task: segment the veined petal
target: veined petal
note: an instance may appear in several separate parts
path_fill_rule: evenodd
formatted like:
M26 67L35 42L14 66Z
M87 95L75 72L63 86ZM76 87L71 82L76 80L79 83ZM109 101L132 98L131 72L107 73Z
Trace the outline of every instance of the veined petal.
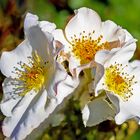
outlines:
M24 119L21 119L18 124L14 130L12 136L11 134L11 138L23 139L29 134L43 122L48 116L47 116L45 111L45 107L47 100L47 92L45 89L42 93L40 92L41 93L37 93L42 95L37 95L31 103L24 114ZM15 135L14 132L14 131L16 131Z
M39 25L42 31L51 33L55 30L56 26L55 24L47 21L41 21L40 20Z
M29 105L33 99L36 95L37 94L32 91L26 95L20 102L18 102L12 111L12 116L8 117L5 118L3 123L2 128L3 132L6 137L13 137L11 136L16 134L16 130L18 130L18 129L17 126L21 123L19 122L25 119L24 114L28 113L26 112L28 107L29 107ZM16 127L17 129L15 129Z
M24 63L28 63L29 61L27 57L31 56L32 50L32 49L27 40L24 40L18 47L13 50L9 52L3 52L1 56L0 63L0 68L2 73L7 77L17 77L17 75L15 72L14 74L15 68L13 67L20 68L20 65L18 64L20 61Z
M122 45L130 41L131 40L137 41L135 40L137 39L134 39L132 35L125 29L121 29L118 31L119 39Z
M88 8L82 7L84 8L81 8L77 10L75 10L75 16L70 20L66 26L65 31L66 36L69 41L71 40L71 37L75 36L73 35L79 36L84 30L87 34L92 32L95 31L95 34L93 35L97 35L101 27L101 20L98 14L94 11Z
M50 83L48 87L46 85L46 89L48 92L48 96L51 98L55 98L57 94L57 85L63 81L64 79L65 81L65 79L67 75L67 74L63 67L62 68L62 64L61 66L60 64L56 62L56 66L54 72L52 74L52 79L50 79Z
M120 48L115 48L110 51L106 51L104 50L97 52L95 56L95 60L96 62L101 64L104 65L105 63L105 67L109 66L110 64L114 64L115 62L118 63L125 64L123 63L128 63L128 62L132 57L134 54L134 52L136 48L136 44L134 40L130 40L132 41L127 42L127 44L126 44Z
M104 22L102 22L102 30L101 30L103 35L103 39L106 41L111 42L115 41L119 39L118 36L119 38L118 34L118 30L119 30L122 28L113 22L113 21L108 20Z
M74 56L70 56L69 61L69 69L73 76L74 76L78 75L75 73L75 69L80 65L80 61L77 60Z
M57 89L57 96L56 94L57 103L60 104L63 100L65 98L69 95L73 93L73 92L77 87L79 83L79 80L78 79L74 79L70 76L68 75L65 80L64 80L60 83L58 84Z
M52 33L54 37L54 40L57 40L61 42L64 46L64 48L63 48L65 52L69 52L70 51L69 46L71 45L68 41L64 35L63 31L61 29L57 29L52 32Z
M113 107L114 106L111 106L105 98L106 97L100 97L96 99L95 99L87 104L82 111L82 115L85 127L86 126L93 126L98 124L106 120L110 120L113 119L114 115L115 117L115 111Z
M25 35L27 31L28 33L28 30L32 27L37 25L38 23L38 16L34 15L30 13L27 13L24 21L24 25Z
M114 51L112 54L112 56L110 60L107 65L113 64L114 62L123 64L129 62L130 60L133 56L136 48L136 44L134 40L129 41L131 42L126 42L128 43L121 47L119 51L117 49L115 53Z
M92 85L93 87L91 88L95 89L96 89L95 95L96 93L100 88L99 89L97 88L96 87L101 78L103 77L104 73L104 69L103 65L96 63L96 68L91 70L93 71L92 72L94 76L94 80Z
M102 90L106 90L106 87L104 85L104 76L98 81L100 82L96 83L95 92L95 96L98 96L100 94Z
M8 117L12 116L12 111L16 105L20 101L22 97L15 98L13 94L15 86L16 85L11 84L12 79L8 78L6 78L3 83L2 85L3 87L3 98L0 104L0 107L3 114Z
M117 60L117 56L119 55L119 50L117 53L113 55L114 56L109 59L106 59L105 63L103 64L105 72L104 71L104 75L97 85L95 90L97 95L99 94L99 89L102 89L107 91L107 95L112 103L116 107L117 113L115 117L115 120L117 124L120 124L129 119L137 117L140 117L140 113L139 109L140 105L139 100L140 96L139 92L140 84L140 80L139 76L140 74L140 70L139 63L135 63L134 65L130 63L130 65L127 61L125 62L124 60L120 61ZM122 51L124 51L123 54L125 51L125 49ZM115 57L116 59L116 64L115 61ZM120 49L120 53L121 55L121 51ZM121 58L119 57L118 57L119 59Z
M25 36L29 41L29 42L32 47L34 51L35 49L38 53L40 57L41 56L45 62L48 59L52 59L52 54L53 56L52 52L53 44L53 37L51 33L53 32L56 27L54 23L51 23L47 21L38 21L38 17L35 15L31 15L33 14L28 13L26 16L24 24L25 32Z
M45 104L45 108L43 112L41 107L36 110L36 115L34 111L34 114L31 113L33 113L32 111L30 112L32 115L28 115L27 117L27 121L29 121L26 123L30 125L28 126L32 126L32 124L34 128L36 127L47 118L50 116L50 117L54 117L49 114L56 115L53 113L57 112L58 109L59 111L59 103L61 108L62 106L63 101L64 103L64 98L65 98L70 94L71 94L78 84L78 82L74 80L69 76L63 81L61 82L57 85L57 93L56 98L51 98L47 100L49 101ZM26 126L24 129L20 129L19 134L22 135L23 131L28 132L28 134L31 132L30 129L33 130L29 127L30 128L29 130ZM34 125L31 123L36 122ZM44 97L42 96L41 98L43 99ZM51 122L48 122L49 120L46 122L49 123ZM34 107L33 111L35 109ZM33 118L32 116L33 116L35 117Z
M118 122L120 124L127 120L131 118L138 117L140 117L140 109L139 111L140 105L139 101L140 97L139 93L139 89L140 87L138 82L137 86L136 84L134 88L133 86L133 94L129 99L127 102L123 102L119 97L119 105L120 109L118 113L115 118L116 122Z
M45 61L47 61L49 59L50 55L50 53L51 53L49 49L49 44L50 46L48 39L50 38L47 38L46 34L43 32L42 31L40 27L38 26L40 25L35 25L37 26L30 27L30 29L28 29L28 31L26 35L29 41L30 45L31 45L33 50L37 51L39 56L41 56L41 58Z

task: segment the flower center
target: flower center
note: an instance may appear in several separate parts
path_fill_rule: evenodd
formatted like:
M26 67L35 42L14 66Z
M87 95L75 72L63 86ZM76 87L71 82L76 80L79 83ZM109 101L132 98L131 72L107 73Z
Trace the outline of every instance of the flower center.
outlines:
M96 52L100 50L107 49L109 45L109 43L108 42L102 43L101 42L101 38L102 40L103 36L99 36L97 39L93 39L93 36L94 32L90 33L87 35L85 32L84 30L81 34L80 32L80 36L78 38L75 34L74 37L71 37L72 40L71 43L73 47L72 46L72 51L77 58L80 59L80 63L83 64L85 64L89 62L94 59Z
M125 67L123 68L121 64L117 64L113 65L109 66L111 67L106 68L105 73L105 83L103 83L107 86L108 90L115 92L113 93L118 95L125 101L126 101L133 95L132 90L133 90L132 85L136 83L134 80L134 76L130 76L129 74L123 72L123 70Z
M46 63L43 63L43 61L39 55L38 56L37 52L34 52L32 57L28 57L29 60L29 64L27 64L20 62L19 64L21 68L21 69L16 68L15 71L16 69L16 74L18 74L18 78L16 78L16 82L17 81L21 84L18 84L17 89L22 92L18 95L23 96L27 94L25 93L27 93L33 89L33 90L37 92L38 91L41 89L45 81L46 74L47 70L46 67Z

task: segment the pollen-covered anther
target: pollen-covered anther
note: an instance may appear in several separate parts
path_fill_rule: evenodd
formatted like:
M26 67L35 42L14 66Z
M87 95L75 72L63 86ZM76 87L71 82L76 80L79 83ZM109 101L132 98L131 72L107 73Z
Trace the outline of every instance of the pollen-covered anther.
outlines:
M132 86L136 83L135 78L135 76L131 76L127 73L123 72L124 68L128 66L122 67L122 64L119 64L115 63L115 65L111 65L110 67L106 68L105 73L105 83L102 84L105 85L109 91L111 91L115 94L119 95L124 101L126 101L134 94L132 93L133 89Z
M101 41L103 37L101 34L96 40L93 35L94 35L94 31L90 33L87 34L84 30L83 32L78 35L80 36L73 35L75 36L71 37L72 51L75 56L79 59L81 64L85 64L89 62L94 59L95 55L97 51L109 48L109 43L107 42L102 43Z
M14 79L19 83L21 84L17 84L16 88L17 92L18 90L22 92L18 95L22 96L27 95L25 94L32 90L37 91L41 89L44 83L45 79L46 67L47 63L43 62L43 61L39 55L38 56L37 52L34 52L32 56L33 57L28 57L28 59L29 63L27 64L21 62L17 64L21 65L20 66L20 70L19 68L15 68L15 72L18 76L18 78Z

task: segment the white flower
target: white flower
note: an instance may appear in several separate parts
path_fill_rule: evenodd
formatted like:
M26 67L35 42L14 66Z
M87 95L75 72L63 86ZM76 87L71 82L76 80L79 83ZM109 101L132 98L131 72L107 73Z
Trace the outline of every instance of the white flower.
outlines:
M81 69L87 68L93 66L95 54L100 50L110 50L113 48L121 47L123 43L124 44L129 40L133 40L133 38L128 32L117 25L113 22L109 20L102 22L98 14L94 11L88 8L83 7L77 10L75 10L75 16L72 17L66 26L64 32L60 29L58 29L53 32L55 40L57 40L64 44L64 52L69 54L70 52L69 61L69 68L73 75L73 70L78 67L84 64L85 65Z
M0 68L2 73L7 77L3 83L3 91L4 95L0 105L2 113L6 116L3 123L2 128L4 135L11 140L21 140L25 138L29 134L33 131L32 130L39 126L39 124L45 120L63 100L69 94L74 90L78 83L77 81L72 79L66 72L62 65L56 62L56 57L59 51L60 47L55 47L61 44L53 41L53 37L50 33L55 29L55 25L51 23L43 21L39 22L37 16L27 13L24 24L25 39L16 49L9 52L3 52L0 59Z
M135 48L135 43L131 42L123 47L122 49L118 50L115 49L109 52L110 51L101 51L97 53L95 57L95 61L100 64L104 66L104 72L102 77L96 85L96 87L95 92L96 96L100 94L100 91L105 90L109 99L116 108L116 111L115 120L117 124L121 124L127 120L133 118L139 118L140 116L140 101L139 103L140 96L139 92L140 86L140 66L138 62L139 61L132 62L134 63L129 63L130 58L131 59L133 52L133 50L129 48Z
M113 120L116 111L114 107L110 102L109 104L107 97L105 96L101 96L103 97L96 98L86 104L82 110L82 116L83 122L85 126L94 126L106 120Z
M132 57L133 56L136 45L134 40L128 40L123 46L119 48L115 48L109 51L104 51L104 50L97 52L97 54L95 56L95 61L97 62L95 72L94 70L95 76L93 82L93 83L91 86L93 90L93 95L97 95L96 96L100 93L98 92L102 93L101 95L95 98L95 97L90 101L85 104L85 106L82 111L82 115L85 126L92 126L98 124L103 121L109 119L113 119L118 111L118 107L115 106L114 102L109 101L108 96L105 95L104 92L101 91L106 90L106 87L104 87L105 76L104 75L105 68L113 64L114 63L115 65L118 64L120 65L125 64L125 66ZM114 71L112 75L112 72L109 76L108 74L108 80L107 84L111 85L112 83L114 87L113 87L115 90L116 86L114 83L115 83L114 78L111 78L111 76L113 77L114 75ZM138 61L134 61L131 65L133 64L133 68L134 66L135 68L138 63ZM119 101L114 97L115 102ZM110 70L111 72L114 70ZM106 95L110 95L109 93ZM116 69L116 67L113 68Z

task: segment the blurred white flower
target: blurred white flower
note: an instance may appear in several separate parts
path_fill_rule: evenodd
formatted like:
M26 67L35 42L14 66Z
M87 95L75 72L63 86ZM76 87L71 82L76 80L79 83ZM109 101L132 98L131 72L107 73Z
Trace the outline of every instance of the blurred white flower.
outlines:
M96 52L100 51L101 50L111 50L112 48L116 48L121 47L123 43L124 44L129 40L134 40L132 36L125 30L120 27L113 22L109 20L102 22L98 14L94 11L88 8L83 7L77 10L75 10L75 14L70 20L66 26L64 31L60 30L62 29L57 29L53 32L55 40L57 40L61 42L64 46L64 52L68 54L69 63L69 67L72 74L76 74L75 73L74 69L76 68L80 69L76 72L77 76L81 70L89 67L93 67L94 63L94 59Z
M62 65L56 62L56 58L59 51L62 47L61 43L54 41L51 32L55 29L55 25L46 21L38 22L38 17L29 13L26 16L24 24L25 40L15 49L9 52L3 52L0 59L0 67L1 71L6 77L3 83L3 91L4 95L0 105L2 113L6 116L3 123L2 128L4 135L11 140L21 140L25 138L29 134L42 122L46 119L63 100L69 94L74 90L78 83L77 80L73 80L66 72Z

